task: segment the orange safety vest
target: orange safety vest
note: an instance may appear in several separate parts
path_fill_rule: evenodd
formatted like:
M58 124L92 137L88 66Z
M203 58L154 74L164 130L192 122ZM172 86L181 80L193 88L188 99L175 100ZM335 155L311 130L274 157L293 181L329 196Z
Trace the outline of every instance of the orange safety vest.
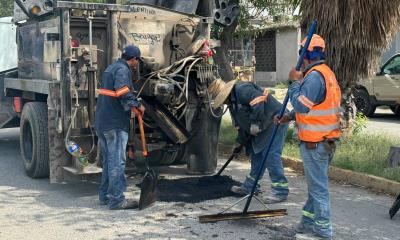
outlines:
M312 71L317 71L322 74L325 82L326 92L325 100L321 103L316 105L303 96L299 96L299 101L311 109L308 113L296 113L296 122L298 130L298 136L300 140L308 142L320 142L326 139L338 138L341 136L340 125L340 113L341 91L336 79L335 75L329 67L325 64L321 64L313 67L304 75L307 76Z

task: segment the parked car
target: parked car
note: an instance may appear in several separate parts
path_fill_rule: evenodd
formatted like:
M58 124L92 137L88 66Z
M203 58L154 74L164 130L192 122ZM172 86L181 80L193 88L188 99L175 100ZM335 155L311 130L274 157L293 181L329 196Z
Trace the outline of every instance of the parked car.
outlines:
M398 116L400 117L400 53L393 56L380 67L375 76L359 81L353 92L355 99L355 103L358 111L363 113L367 116L372 116L378 106L389 106L392 111Z

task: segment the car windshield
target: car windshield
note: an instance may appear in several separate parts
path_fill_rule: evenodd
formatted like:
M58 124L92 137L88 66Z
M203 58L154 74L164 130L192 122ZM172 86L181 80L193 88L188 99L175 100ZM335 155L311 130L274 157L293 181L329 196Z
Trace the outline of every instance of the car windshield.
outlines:
M396 56L388 62L384 68L384 72L388 74L400 74L400 56Z

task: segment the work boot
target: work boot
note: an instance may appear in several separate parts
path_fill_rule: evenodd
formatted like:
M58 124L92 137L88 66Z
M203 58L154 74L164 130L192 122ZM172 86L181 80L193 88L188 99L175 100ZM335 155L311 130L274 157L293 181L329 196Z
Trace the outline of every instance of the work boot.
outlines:
M322 239L326 240L324 239L331 240L332 238L332 236L321 232L322 231L317 231L319 230L315 228L315 225L312 230L313 237L314 236L320 238L318 239Z
M306 234L298 233L294 236L296 240L316 240L319 239L310 233Z
M232 186L231 189L232 192L239 195L244 196L249 194L249 193L246 189L241 186ZM255 195L257 195L261 192L259 191L261 190L257 189L254 194Z
M300 222L296 227L295 229L296 233L304 234L307 233L311 233L313 232L312 227L312 226L308 224L304 224L303 222Z
M268 196L267 196L263 198L263 202L266 204L272 204L286 201L288 199L285 197L281 197L274 195L270 195Z
M244 196L248 194L248 193L243 187L239 186L232 186L231 189L232 192L239 195Z
M108 200L99 200L99 205L108 205Z
M137 201L125 199L119 207L114 208L110 208L110 210L116 210L133 209L138 208L138 204L139 205Z

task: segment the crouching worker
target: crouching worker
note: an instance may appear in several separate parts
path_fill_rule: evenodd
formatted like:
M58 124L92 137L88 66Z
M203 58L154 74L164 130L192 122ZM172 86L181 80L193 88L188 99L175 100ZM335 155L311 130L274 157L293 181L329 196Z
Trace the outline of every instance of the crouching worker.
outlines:
M273 126L273 117L278 114L282 106L276 99L252 82L242 82L234 80L226 83L219 79L213 82L209 87L209 91L215 98L213 109L221 107L224 103L228 105L235 126L238 130L237 142L239 146L235 148L236 153L241 151L240 145L246 146L246 154L250 155L251 161L251 171L241 186L233 186L231 191L238 194L243 195L250 193L256 177L261 167L271 137ZM266 166L271 180L272 193L262 199L266 203L274 203L281 202L286 200L289 192L287 179L286 179L281 159L281 155L288 126L287 124L282 124L278 129L276 137L268 155L261 177L263 176ZM258 183L256 193L260 191Z

